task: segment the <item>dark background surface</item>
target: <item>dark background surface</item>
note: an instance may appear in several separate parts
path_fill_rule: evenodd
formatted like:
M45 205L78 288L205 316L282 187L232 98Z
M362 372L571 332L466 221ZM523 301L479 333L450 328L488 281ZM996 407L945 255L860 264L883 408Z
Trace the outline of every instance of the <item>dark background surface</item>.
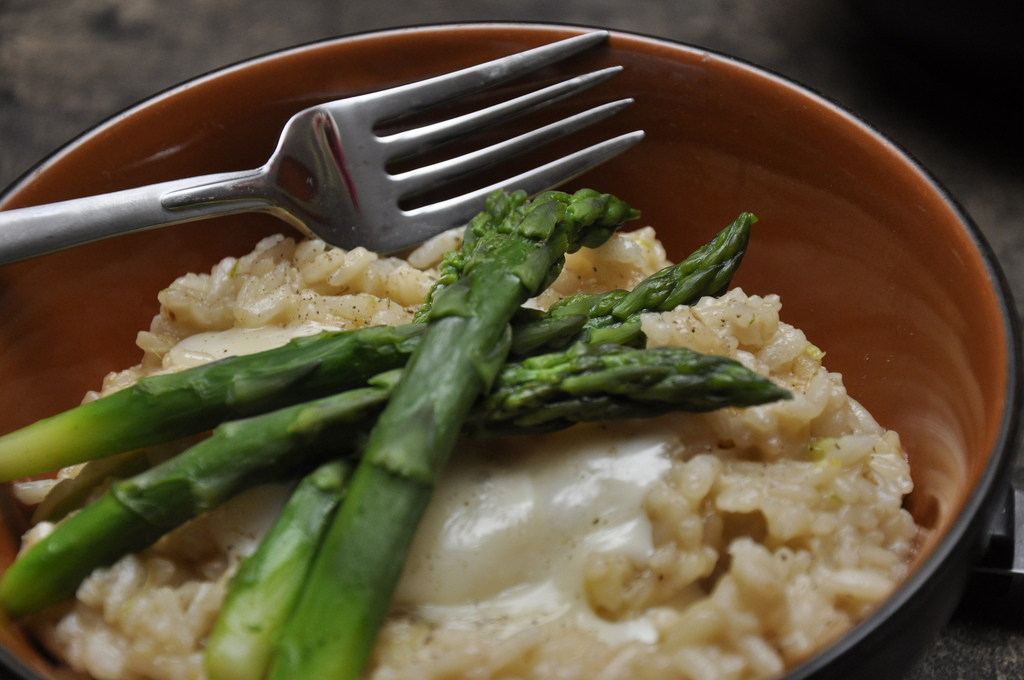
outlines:
M0 187L6 186L66 141L135 102L196 75L259 54L323 38L411 24L485 20L544 21L606 27L670 39L733 55L784 75L825 95L867 120L927 167L973 218L1004 268L1020 309L1024 298L1024 116L1015 103L1024 80L1024 43L1017 38L1024 30L1024 5L1006 0L860 0L856 3L837 0L524 0L513 2L458 0L290 0L0 0ZM909 676L914 679L1024 679L1024 604L971 597Z

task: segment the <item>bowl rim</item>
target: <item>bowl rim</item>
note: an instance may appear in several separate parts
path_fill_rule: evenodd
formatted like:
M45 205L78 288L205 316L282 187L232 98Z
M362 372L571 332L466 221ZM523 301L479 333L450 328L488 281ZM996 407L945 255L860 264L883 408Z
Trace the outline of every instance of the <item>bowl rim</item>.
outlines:
M456 31L467 28L491 28L507 30L608 31L610 41L619 38L654 45L666 50L702 54L718 62L737 67L810 100L852 123L877 143L888 147L927 182L964 228L988 274L1003 322L1002 334L1007 356L1007 381L999 430L990 456L975 487L969 491L960 512L927 556L871 614L804 662L791 669L783 678L793 680L811 677L863 643L874 630L901 610L921 591L934 582L968 538L980 531L985 535L992 520L992 495L1002 487L1011 488L1009 476L1020 436L1021 407L1024 402L1024 370L1021 359L1021 329L1010 286L995 253L979 227L951 193L913 154L848 107L791 77L745 59L683 41L637 32L576 23L482 20L473 20L378 28L315 39L259 53L204 72L150 94L89 127L51 151L0 191L0 209L38 174L85 141L117 125L121 120L204 82L275 59L344 42L373 39L417 32ZM0 647L0 669L12 670L24 680L38 680L38 675L4 647ZM959 601L959 592L950 607Z

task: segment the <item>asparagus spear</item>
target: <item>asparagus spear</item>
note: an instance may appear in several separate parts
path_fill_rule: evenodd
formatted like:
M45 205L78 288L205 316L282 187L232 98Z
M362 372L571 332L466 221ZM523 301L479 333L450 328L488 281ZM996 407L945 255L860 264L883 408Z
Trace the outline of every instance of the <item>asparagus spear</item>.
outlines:
M327 456L338 457L351 450L365 437L368 422L374 418L388 398L393 380L386 373L373 385L246 419L221 424L211 436L180 454L136 476L117 482L100 499L58 524L54 531L20 555L0 580L0 605L11 617L20 617L72 596L81 581L96 568L111 564L125 554L142 551L174 528L241 491L261 483L294 477L322 462Z
M274 641L282 625L292 610L314 554L331 517L344 496L351 467L346 461L331 461L309 474L300 482L256 552L243 559L231 580L216 623L207 640L204 655L204 666L209 680L262 680Z
M545 313L526 318L529 312L521 312L513 343L513 353L521 355L545 348L559 348L575 342L631 344L641 346L644 340L640 325L640 315L645 312L668 312L680 305L691 304L706 295L718 296L725 292L746 251L752 226L757 220L752 213L743 213L710 241L678 264L667 267L644 280L631 291L614 290L594 295L577 295L558 301Z
M39 473L201 433L226 420L243 417L360 386L369 376L403 365L426 329L421 323L389 329L373 327L296 339L284 346L253 355L230 358L167 375L144 378L133 386L0 437L0 483ZM637 345L641 343L639 316L643 311L665 311L723 290L743 257L753 216L745 214L681 263L656 273L631 293L623 290L566 298L546 313L522 309L517 312L518 323L513 326L513 353L520 355L564 347L575 341L614 342ZM459 277L458 259L466 257L458 250L444 261L439 282L431 291L431 300ZM85 492L83 480L65 482L78 493Z
M107 494L59 524L53 532L21 555L0 580L0 605L12 617L20 617L71 596L81 581L95 568L112 563L125 554L140 551L186 520L212 508L238 492L269 479L289 479L329 458L336 459L360 444L398 381L399 369L372 378L370 386L219 426L210 436L175 457L111 487ZM463 431L478 436L546 432L581 422L628 417L651 417L670 410L700 411L725 406L747 406L787 398L789 393L730 359L709 357L678 347L639 349L613 345L577 345L570 349L503 365L490 393L474 406Z
M385 616L410 545L434 487L475 399L492 385L508 353L511 341L510 320L519 306L550 283L560 271L566 253L585 245L600 245L622 223L638 214L613 196L585 190L572 195L549 191L527 205L523 194L494 194L488 200L505 203L507 216L499 223L477 218L468 227L459 267L462 276L430 301L427 332L409 360L394 393L374 427L346 497L326 535L296 609L283 632L271 668L270 679L341 680L357 678Z
M464 433L478 437L551 432L577 423L628 418L648 418L672 411L703 412L729 407L746 407L792 398L789 392L728 357L701 354L683 347L636 349L614 344L581 344L567 350L528 358L518 363L507 363L492 389L471 413L463 429Z
M0 482L7 481L203 432L222 422L302 402L363 385L371 376L403 365L425 329L422 324L391 327L372 327L346 332L331 332L295 339L281 347L251 355L234 357L177 373L144 378L132 386L35 423L0 437Z
M121 479L140 473L153 466L154 462L149 456L155 447L128 451L91 462L81 468L75 476L66 477L57 481L34 511L32 515L32 525L43 521L58 522L70 513L86 505L94 491L112 479Z

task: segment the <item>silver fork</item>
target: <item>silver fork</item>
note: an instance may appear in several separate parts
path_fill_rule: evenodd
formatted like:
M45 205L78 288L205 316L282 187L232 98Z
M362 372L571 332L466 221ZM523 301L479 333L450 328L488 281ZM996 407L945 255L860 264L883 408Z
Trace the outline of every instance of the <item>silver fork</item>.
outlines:
M387 173L386 163L458 139L552 101L567 97L606 80L622 69L616 66L587 73L467 114L393 134L376 134L374 125L446 103L557 62L606 40L607 32L595 31L436 77L381 91L334 101L303 110L288 120L271 160L256 170L208 175L34 207L0 211L0 265L126 233L219 215L252 211L269 212L328 243L348 249L359 245L385 253L415 245L446 229L463 224L482 208L484 196L498 188L523 189L532 194L554 187L629 148L643 137L642 131L620 135L486 187L407 211L398 205L404 198L430 190L608 117L633 102L629 98L608 103L458 157L395 174Z

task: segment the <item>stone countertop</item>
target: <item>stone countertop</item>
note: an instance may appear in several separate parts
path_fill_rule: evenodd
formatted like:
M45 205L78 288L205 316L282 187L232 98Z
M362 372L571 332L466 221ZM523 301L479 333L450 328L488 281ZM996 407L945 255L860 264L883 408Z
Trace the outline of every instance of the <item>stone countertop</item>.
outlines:
M8 185L48 153L87 128L143 98L195 75L255 55L317 39L394 26L469 20L550 21L608 27L680 41L736 56L798 81L855 112L913 155L939 180L974 219L1005 270L1019 307L1024 303L1024 138L1019 114L1004 89L1021 83L1020 51L998 54L994 47L1017 45L1017 40L999 40L998 31L1024 28L1019 17L974 31L968 17L954 22L959 28L942 47L968 45L964 55L947 49L940 60L929 58L912 41L864 20L868 0L854 4L831 0L522 0L516 3L487 0L384 0L341 2L337 0L174 0L0 0L0 186ZM964 605L909 676L913 679L1024 678L1024 616L999 616ZM935 2L925 14L908 14L918 34L956 3ZM877 5L893 13L915 6L913 0L884 0ZM1003 58L998 66L978 55ZM984 2L959 4L981 8Z

